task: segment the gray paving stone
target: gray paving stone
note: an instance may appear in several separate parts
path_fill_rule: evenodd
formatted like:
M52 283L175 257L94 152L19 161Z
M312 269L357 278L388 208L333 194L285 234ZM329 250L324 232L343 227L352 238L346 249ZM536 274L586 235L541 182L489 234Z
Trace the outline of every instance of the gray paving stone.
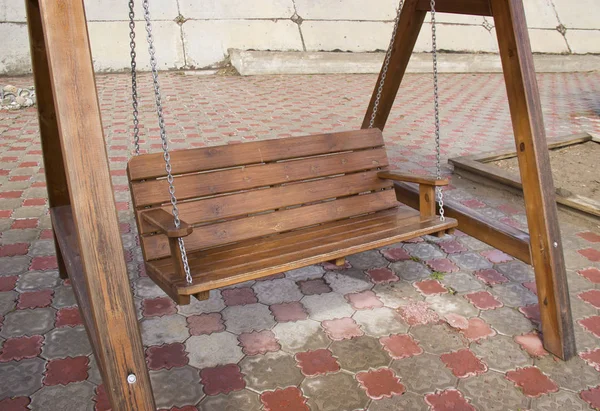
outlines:
M30 229L23 229L7 230L3 232L1 239L1 243L3 244L26 243L30 243L38 238L39 234L39 229L35 228ZM3 258L0 258L0 266L3 266L2 263ZM9 257L6 259L17 258L15 257Z
M443 318L447 315L452 313L461 315L467 318L478 316L479 310L471 304L461 295L453 295L448 293L446 294L436 295L427 297L425 300L433 310L437 312L439 316Z
M259 399L259 395L246 389L228 394L221 394L214 396L207 396L199 403L197 407L199 411L234 411L238 410L251 411L258 411L262 409L262 404Z
M273 390L279 388L285 388L289 386L298 386L304 378L292 355L280 351L272 353L268 353L263 355L247 356L240 362L240 368L247 382L247 387L255 391L262 392L268 390Z
M46 386L34 394L31 398L31 402L30 407L35 410L50 410L73 411L94 411L94 403L92 399L94 396L94 389L93 385L86 381L66 385Z
M190 335L186 319L180 315L175 314L160 317L148 318L145 319L140 322L142 337L144 344L150 346L155 345L159 345L177 342L184 342Z
M69 307L77 305L77 302L72 287L68 287L62 285L55 288L53 297L52 306L58 309L65 307Z
M407 261L402 261L391 264L390 267L395 273L403 279L407 281L415 281L421 279L430 277L431 272L423 263L410 260L405 260Z
M590 410L589 405L585 402L575 393L569 392L561 389L560 391L541 396L532 400L531 411L558 411L560 410L569 411Z
M188 352L189 364L200 369L233 363L238 363L244 356L238 340L236 336L228 332L220 332L208 335L192 336L185 343L186 351Z
M226 307L223 299L220 290L211 290L210 294L209 299L202 301L192 298L190 304L186 305L181 305L177 307L179 314L186 316L196 315L208 313L219 312L223 310Z
M521 282L534 281L535 279L534 273L532 267L518 260L514 260L506 263L497 264L495 269L510 279L517 282Z
M335 271L328 271L324 276L325 281L329 284L333 291L343 295L367 290L373 288L373 284L370 280L368 276L358 269L352 268L347 270Z
M574 297L571 293L572 296L570 300L571 306L572 315L575 320L580 320L591 316L598 315L598 311L595 307L588 303L579 299L580 298Z
M485 269L492 268L492 263L490 262L484 257L477 253L473 252L467 252L469 253L457 254L453 254L448 257L455 262L462 270L473 271L481 270Z
M44 334L54 326L55 314L55 310L51 308L40 308L36 309L17 310L6 314L0 336L6 338L22 336L28 336Z
M259 302L269 305L298 301L302 299L303 295L300 291L296 283L292 280L287 278L277 279L264 281L260 281L253 285L253 288L257 295Z
M385 306L395 309L406 305L412 301L421 301L425 299L415 288L412 284L404 281L385 284L379 284L374 286L373 290L379 299L383 302Z
M203 386L200 382L200 375L198 370L190 366L185 366L168 369L163 369L156 371L152 370L149 372L152 386L156 402L157 408L161 408L182 407L186 405L198 403L204 396Z
M520 307L532 304L536 304L538 301L538 297L519 283L507 283L505 284L495 285L492 289L492 293L499 297L499 300L506 305L510 307Z
M489 411L524 410L527 409L529 400L516 388L513 383L505 379L504 376L492 371L490 371L484 374L468 378L460 381L458 388L465 393L466 396L470 398L472 405L479 409Z
M593 334L585 330L582 326L577 323L574 324L575 334L576 346L579 351L583 351L592 350L596 348L600 347L600 338L595 337Z
M590 283L587 279L580 275L574 270L567 270L567 280L569 288L570 295L581 293L580 292L586 291L590 289Z
M11 257L0 257L0 266L2 269L0 272L2 276L8 276L23 273L27 271L31 261L30 257L26 256L15 256Z
M21 292L28 291L50 288L52 288L60 284L60 280L58 271L54 270L52 271L34 271L25 273L20 275L16 285L16 289Z
M388 262L381 254L378 250L370 250L357 254L351 255L346 258L349 263L355 268L362 270L373 269L371 268L387 267Z
M94 355L91 355L87 358L89 358L88 367L88 377L87 381L89 381L96 385L100 385L103 383L101 375Z
M222 315L226 325L226 329L231 332L238 334L254 331L259 331L272 328L275 324L275 321L271 312L267 306L259 303L254 303L241 306L231 306L224 309Z
M298 281L302 281L310 279L319 278L326 272L321 266L312 265L314 266L309 266L293 270L287 271L285 274L286 278L288 278L296 282Z
M514 342L512 337L497 335L471 344L471 349L475 355L483 359L489 368L497 371L504 372L531 365L533 361L529 355L524 351Z
M457 240L470 250L475 251L482 251L487 250L492 248L492 247L485 243L474 238L469 236L464 236L466 237L461 237Z
M318 322L311 320L300 320L302 321L279 323L272 329L276 338L284 351L291 353L303 352L318 349L325 348L332 342L328 338Z
M449 287L460 293L464 293L481 290L484 288L483 284L477 280L475 276L471 274L463 272L457 272L453 273L446 273L441 281L444 286Z
M398 411L402 410L411 411L428 411L429 407L425 402L422 395L420 395L410 392L406 392L400 396L396 395L389 398L384 397L380 400L376 400L372 401L368 409L370 411Z
M509 335L517 335L524 334L534 329L534 324L519 312L512 308L506 307L496 309L483 311L481 314L481 318L493 327L497 331L502 334Z
M54 242L53 240L40 240L32 243L32 244L29 250L29 255L34 256L44 256L55 255L56 253Z
M427 325L416 326L412 328L410 332L426 352L437 354L447 353L459 350L467 346L467 341L462 335L445 324L425 324Z
M325 293L327 294L305 296L302 300L302 303L305 307L311 318L318 321L330 320L338 318L351 317L355 311L341 294L333 293Z
M363 409L367 406L369 399L353 377L353 376L343 372L318 376L314 378L306 378L302 383L300 387L308 399L308 405L312 411L334 411Z
M329 348L333 355L343 369L355 373L361 371L366 371L372 368L377 368L387 366L391 363L391 358L382 347L377 338L369 336L362 336L354 338L338 341L334 341Z
M447 367L442 362L438 356L427 353L393 361L391 367L401 379L403 383L410 391L421 394L456 386L457 379Z
M15 291L7 291L5 292L0 292L0 315L4 315L15 308L18 295Z
M76 327L66 327L54 329L46 334L44 344L42 348L42 357L49 359L82 356L88 356L93 352L90 345L84 326L78 326Z
M143 277L134 282L134 295L142 299L147 299L161 297L167 297L163 290L157 285L148 277Z
M587 364L584 360L577 356L568 361L556 361L552 355L547 356L535 359L535 364L540 370L551 378L559 387L568 389L574 391L579 391L597 386L600 382L600 374L591 366Z
M445 253L441 252L438 247L428 243L423 242L421 243L408 243L404 245L404 249L410 254L424 261L445 257Z
M387 336L391 334L406 333L409 327L395 310L385 307L366 310L359 310L352 317L364 332L367 335L378 337Z
M42 380L45 367L45 361L39 358L32 358L30 359L24 359L20 361L13 361L2 363L0 361L0 398L24 396L29 396L38 390L42 387Z

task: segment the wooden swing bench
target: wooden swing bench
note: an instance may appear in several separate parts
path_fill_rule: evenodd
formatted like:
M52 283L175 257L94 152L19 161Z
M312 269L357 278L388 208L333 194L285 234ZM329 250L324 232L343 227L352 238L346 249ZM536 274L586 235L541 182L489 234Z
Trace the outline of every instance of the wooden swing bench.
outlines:
M174 225L164 161L162 153L141 155L131 159L128 166L131 191L147 273L170 297L180 304L188 304L192 295L205 300L210 290L314 264L342 259L348 255L428 234L443 232L458 225L454 219L448 218L443 222L435 215L434 186L447 184L446 180L407 176L387 171L388 161L381 132L378 128L177 151L171 153L181 225L178 229ZM392 180L419 183L421 195L420 212L397 202ZM178 237L184 237L193 283L186 282L178 241Z

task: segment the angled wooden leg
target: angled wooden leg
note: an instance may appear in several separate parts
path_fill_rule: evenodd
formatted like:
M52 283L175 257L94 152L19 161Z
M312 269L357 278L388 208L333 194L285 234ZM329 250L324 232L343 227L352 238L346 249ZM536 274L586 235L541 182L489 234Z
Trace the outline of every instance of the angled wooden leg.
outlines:
M531 245L531 253L536 279L544 343L546 349L560 358L567 360L576 354L574 334L563 251L556 206L553 181L551 172L542 112L530 43L527 30L522 0L492 0L492 9L495 20L499 46L507 89L525 201Z
M45 42L40 15L38 2L34 0L27 0L26 3L32 63L36 93L40 132L45 174L50 208L70 205L69 193L66 178L55 108L53 98L53 89L51 81ZM64 279L68 277L65 265L57 239L54 234L56 255L60 277Z

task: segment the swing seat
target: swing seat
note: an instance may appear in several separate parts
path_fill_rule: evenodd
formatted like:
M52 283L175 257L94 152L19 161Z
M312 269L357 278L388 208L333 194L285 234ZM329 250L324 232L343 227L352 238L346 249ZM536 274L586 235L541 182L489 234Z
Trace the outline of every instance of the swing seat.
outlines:
M442 233L457 226L456 220L448 218L443 222L435 215L434 186L448 184L445 180L402 175L387 171L388 163L381 131L377 129L362 130L177 151L170 153L181 221L179 228L174 225L164 161L162 153L141 155L133 158L127 166L136 220L148 275L178 304L189 304L191 295L205 300L211 290L322 262L339 260L349 255L428 234ZM420 212L398 203L392 180L419 183L421 195ZM190 285L186 280L178 244L179 236L184 239L193 281Z

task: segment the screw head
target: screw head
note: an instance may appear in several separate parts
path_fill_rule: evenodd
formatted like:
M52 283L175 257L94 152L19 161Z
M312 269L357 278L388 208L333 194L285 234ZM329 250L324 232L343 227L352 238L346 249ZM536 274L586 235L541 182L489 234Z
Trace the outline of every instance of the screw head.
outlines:
M136 383L137 379L136 375L134 374L129 374L127 377L127 381L129 384L133 384Z
M558 246L558 242L554 242L553 245L556 249Z

